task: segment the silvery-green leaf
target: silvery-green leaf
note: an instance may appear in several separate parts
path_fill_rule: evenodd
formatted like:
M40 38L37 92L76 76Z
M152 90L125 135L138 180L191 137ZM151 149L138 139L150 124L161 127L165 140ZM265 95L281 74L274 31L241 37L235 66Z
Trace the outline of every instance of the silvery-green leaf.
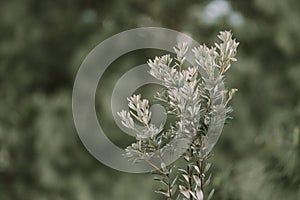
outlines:
M215 190L216 189L212 189L211 192L210 192L208 197L207 200L211 200L214 194Z

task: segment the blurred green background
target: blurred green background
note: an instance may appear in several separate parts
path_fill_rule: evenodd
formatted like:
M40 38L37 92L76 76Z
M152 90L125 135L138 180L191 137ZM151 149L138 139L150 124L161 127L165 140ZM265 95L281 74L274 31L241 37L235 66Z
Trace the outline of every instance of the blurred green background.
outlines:
M150 174L128 174L116 171L103 165L90 155L80 141L74 127L71 108L71 98L73 82L81 63L90 50L106 38L127 29L146 26L156 26L169 28L189 34L200 43L214 44L219 30L232 30L240 45L238 52L238 62L234 64L226 79L228 87L237 87L240 91L233 101L234 119L225 128L221 137L213 152L213 186L217 189L214 199L227 200L283 200L300 200L300 146L299 137L300 103L300 0L250 0L246 1L202 0L177 1L173 0L154 0L150 1L136 0L85 0L46 1L30 0L0 0L0 200L145 200L162 199L153 192L155 185ZM145 50L126 55L110 69L106 77L100 81L97 102L100 123L104 124L112 140L122 146L127 146L129 140L124 138L112 119L109 108L110 97L115 81L131 67L141 64L155 55L156 51Z

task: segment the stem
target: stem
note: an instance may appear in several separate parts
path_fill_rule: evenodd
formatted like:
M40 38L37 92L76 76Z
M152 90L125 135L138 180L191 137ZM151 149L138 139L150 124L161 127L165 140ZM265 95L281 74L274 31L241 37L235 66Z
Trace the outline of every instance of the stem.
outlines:
M167 186L168 200L172 200L172 191L171 191L172 189L171 184L170 173L169 173L171 168L173 167L171 165L170 168L166 166L166 169L161 169L149 161L146 161L157 170L160 172L160 176L165 177L167 180ZM156 147L156 149L159 153L158 156L161 162L165 164L165 162L161 154L160 147Z
M165 172L163 171L158 167L149 161L147 160L145 160L146 162L158 171L162 174L165 174Z
M172 190L171 186L170 182L171 182L169 173L167 173L166 176L168 179L168 192L169 198L167 199L171 200L172 198L172 193L171 188Z
M162 175L166 176L166 177L168 181L167 185L168 189L168 196L169 196L168 200L172 200L171 182L170 175L168 171L171 171L169 170L168 170ZM160 150L158 148L159 154L159 158L161 162L161 163L165 163L162 157ZM172 168L171 166L170 170Z
M199 169L200 172L199 177L201 181L201 183L200 187L202 192L203 192L203 184L204 186L203 181L203 158L200 158L199 161L198 165ZM202 142L202 138L200 135L199 139L200 151L201 149L203 144Z
M193 168L191 169L188 163L187 167L188 177L188 188L191 192L192 190L192 178ZM190 158L189 163L193 157L192 158L193 154L193 151L191 147L190 146L189 153L190 151L189 158ZM192 195L190 195L190 200L193 200L194 199Z
M203 184L204 186L203 181L203 160L201 159L199 163L200 175L200 177L199 177L201 181L201 186L200 186L202 193L203 191Z

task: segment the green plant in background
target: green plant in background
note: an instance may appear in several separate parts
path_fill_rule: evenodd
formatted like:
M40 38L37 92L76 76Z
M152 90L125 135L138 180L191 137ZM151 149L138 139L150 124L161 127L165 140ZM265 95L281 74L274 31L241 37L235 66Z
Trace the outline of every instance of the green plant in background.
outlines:
M157 171L153 172L158 176L154 178L166 186L156 192L164 195L168 199L181 199L194 200L211 199L214 193L214 189L207 191L208 195L204 195L211 180L211 174L207 175L211 165L208 161L211 150L219 138L220 133L209 125L222 123L231 117L229 115L232 111L229 103L237 89L226 90L223 83L225 74L231 66L231 62L236 61L235 57L238 44L232 37L231 32L223 31L218 36L221 42L210 48L204 44L192 49L196 65L192 66L185 62L187 53L189 48L187 43L180 43L174 48L176 55L174 59L170 55L166 55L147 61L150 68L149 74L158 79L165 88L154 97L165 106L168 115L172 115L176 118L167 129L162 126L157 126L151 123L151 113L149 109L149 101L141 98L141 95L134 95L128 98L130 112L124 110L118 113L123 125L127 128L133 130L136 134L136 142L126 148L126 157L133 161L133 163L144 161L150 165ZM178 148L179 142L184 150L182 157L185 161L184 166L178 166L173 163L167 166L163 156L168 150L175 154L179 152L182 153ZM159 162L152 162L154 156L158 158Z
M0 5L0 86L1 90L0 109L0 200L7 200L63 200L131 200L135 199L144 200L163 199L152 192L158 183L152 181L150 175L134 175L118 172L102 165L85 150L75 131L71 111L71 96L74 77L83 59L94 46L104 39L122 31L143 26L161 26L188 33L196 40L211 43L215 34L220 30L231 29L242 44L239 48L238 65L233 65L226 77L226 86L238 86L240 92L230 104L237 109L232 114L236 120L231 125L224 128L222 139L214 149L214 156L210 159L212 163L213 177L211 184L216 190L214 198L219 200L300 200L299 182L300 144L293 140L295 128L299 128L300 114L300 64L299 60L300 42L300 1L292 0L281 1L276 0L230 1L223 0L209 1L182 1L164 0L142 1L136 0L66 1L10 0L1 0ZM122 76L126 69L144 63L146 59L159 53L150 53L145 50L126 55L122 61L124 70L120 70L120 65L110 67L112 74L108 74L107 79L99 82L105 84L98 93L99 113L104 116L101 121L110 133L116 133L116 143L124 147L129 140L115 125L114 119L107 110L110 106L111 91L115 83L112 75ZM224 9L211 9L221 2L227 3L228 13L224 13ZM213 21L208 20L220 11L223 12ZM148 98L147 93L143 91L143 96Z

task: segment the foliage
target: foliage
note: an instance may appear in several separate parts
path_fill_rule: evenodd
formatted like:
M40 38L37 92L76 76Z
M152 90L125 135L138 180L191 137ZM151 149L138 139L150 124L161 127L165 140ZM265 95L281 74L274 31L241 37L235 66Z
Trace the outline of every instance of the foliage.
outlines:
M180 43L174 48L176 55L174 61L169 54L147 61L150 68L149 74L159 80L164 87L163 91L157 93L156 99L166 104L167 113L176 116L177 120L173 123L169 129L163 131L163 126L157 127L151 123L151 113L149 109L149 101L145 99L141 99L141 95L134 95L129 98L128 97L130 112L124 110L118 113L122 123L125 127L135 132L136 142L126 148L126 156L135 163L139 161L144 161L154 167L160 177L155 179L165 184L166 188L156 192L164 195L167 199L178 199L203 200L203 188L210 183L211 175L205 176L211 165L207 161L210 151L217 141L220 133L216 128L228 118L232 110L228 103L232 98L237 89L225 90L223 85L225 72L230 68L232 61L236 61L235 57L238 44L232 37L231 32L223 31L218 36L222 43L209 48L204 44L197 48L193 48L194 58L197 64L184 70L184 63L189 48L187 43ZM167 167L164 156L168 150L173 154L182 154L186 162L186 169L176 167L173 163ZM159 165L152 161L155 156L159 159ZM213 189L206 199L211 199L214 192ZM178 173L180 178L174 175L174 173ZM139 122L142 126L137 125L135 121ZM176 192L178 186L180 192ZM181 148L186 149L183 153Z

